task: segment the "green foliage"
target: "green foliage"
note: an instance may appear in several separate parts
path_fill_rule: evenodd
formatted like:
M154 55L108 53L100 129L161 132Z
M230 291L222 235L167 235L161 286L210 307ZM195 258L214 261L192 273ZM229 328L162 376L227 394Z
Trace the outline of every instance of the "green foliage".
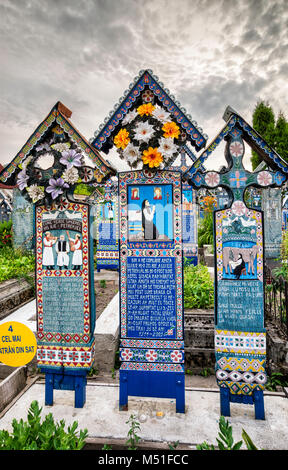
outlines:
M129 424L130 426L127 436L126 445L128 448L128 450L137 450L137 446L138 442L142 439L138 436L137 432L141 431L140 430L140 423L136 420L136 416L131 414L126 424Z
M11 433L5 430L0 430L0 450L81 450L84 446L88 433L86 429L80 431L78 436L76 432L78 425L76 421L65 431L65 421L61 420L59 423L55 422L51 412L47 415L41 423L41 416L42 408L40 408L38 403L35 399L31 404L28 412L27 421L13 419L12 424L13 432Z
M262 102L258 102L253 112L253 127L270 146L279 153L282 158L288 162L288 123L283 113L279 113L276 123L274 112L269 103L261 101ZM262 160L256 152L252 150L252 157L251 161L253 170L257 167Z
M195 308L212 308L214 304L214 285L208 270L207 266L201 265L184 265L184 308L194 309Z
M277 390L277 386L286 387L288 386L288 377L283 374L284 373L278 372L272 372L268 379L266 386L265 385L266 390L272 391L276 391Z
M86 184L82 183L80 183L76 185L74 192L74 194L85 195L90 196L95 190L95 188Z
M6 247L1 249L0 254L0 282L10 279L15 278L25 278L29 274L34 272L35 268L35 260L34 255L28 252L24 252L19 249L14 249L10 247Z
M106 287L106 280L101 279L100 282L100 287L105 289Z
M218 437L216 438L217 444L213 445L214 444L209 444L205 441L201 444L196 446L197 450L216 450L217 448L220 450L239 450L242 446L243 442L242 440L235 443L234 442L232 426L230 425L228 420L225 420L224 416L220 416L219 425ZM245 430L242 429L242 437L245 443L248 450L258 450L248 435Z
M0 225L0 248L11 247L12 245L12 220L2 222Z
M269 145L273 146L274 142L274 134L275 118L273 110L269 103L261 101L262 102L258 102L253 112L253 116L252 123L253 127ZM252 156L251 160L253 171L260 164L262 160L256 152L252 150Z
M203 219L201 219L199 224L198 231L198 245L199 247L203 247L205 245L213 245L214 236L213 235L213 213L205 213L205 215Z

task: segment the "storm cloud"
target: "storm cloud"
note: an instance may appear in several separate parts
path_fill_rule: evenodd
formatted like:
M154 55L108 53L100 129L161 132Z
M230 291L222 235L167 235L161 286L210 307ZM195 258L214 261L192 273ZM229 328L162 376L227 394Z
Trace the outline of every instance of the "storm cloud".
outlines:
M0 0L0 26L1 64L0 87L0 162L4 164L10 161L57 101L61 101L72 110L72 121L87 139L91 138L140 70L149 68L181 103L211 140L219 131L224 124L222 117L226 106L230 105L251 123L253 110L258 100L269 101L276 113L287 111L287 59L288 39L287 35L288 15L286 0L182 0L178 2L170 0L62 0Z

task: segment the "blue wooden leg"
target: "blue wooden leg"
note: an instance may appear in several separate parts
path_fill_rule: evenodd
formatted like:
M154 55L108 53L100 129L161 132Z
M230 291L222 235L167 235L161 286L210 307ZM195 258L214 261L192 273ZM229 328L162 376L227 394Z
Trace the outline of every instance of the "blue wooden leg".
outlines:
M86 377L82 376L76 376L75 379L75 408L83 408L84 405L86 400Z
M176 386L176 413L185 413L185 387L184 378L182 379L177 379Z
M228 388L221 387L220 390L220 412L222 416L230 416L230 392Z
M119 397L119 410L122 411L127 411L128 409L128 378L126 373L121 371L120 372L120 378Z
M53 373L46 373L45 376L45 405L48 406L52 406L53 404L53 392L54 384Z
M263 391L261 390L255 390L254 393L254 397L255 415L255 419L264 420L265 420L264 401Z

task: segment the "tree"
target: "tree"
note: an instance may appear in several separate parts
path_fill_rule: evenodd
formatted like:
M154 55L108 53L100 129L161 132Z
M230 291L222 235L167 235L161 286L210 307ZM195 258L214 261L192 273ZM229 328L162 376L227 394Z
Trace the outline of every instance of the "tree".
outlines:
M288 162L288 124L283 113L281 112L280 111L276 124L275 129L274 148L277 152L284 160Z
M253 113L253 127L263 138L284 160L288 162L288 123L283 113L280 110L276 123L275 122L275 117L273 109L268 102L259 101L256 106ZM255 151L252 151L252 156L251 160L253 171L261 163L261 159Z
M275 118L273 110L269 103L261 101L257 103L253 113L253 127L261 136L266 142L274 148L275 128ZM260 164L262 160L256 152L252 150L252 156L251 160L253 171Z

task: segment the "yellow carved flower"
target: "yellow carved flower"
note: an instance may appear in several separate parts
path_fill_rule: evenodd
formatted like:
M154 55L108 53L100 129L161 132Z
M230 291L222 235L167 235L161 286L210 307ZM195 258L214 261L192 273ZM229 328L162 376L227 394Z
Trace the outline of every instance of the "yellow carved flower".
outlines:
M114 139L114 143L118 149L119 148L125 149L129 142L130 142L129 135L128 131L124 128L122 129L121 129L115 137Z
M143 153L142 159L143 163L149 165L150 168L157 167L159 167L160 163L162 163L163 159L163 157L159 151L158 153L158 148L155 148L149 147L147 151L146 149Z
M164 137L167 138L178 138L178 137L180 133L180 129L178 125L176 123L169 121L170 122L166 122L163 126L162 129L164 132Z
M155 108L156 107L151 104L153 103L149 103L141 105L137 108L137 110L138 114L142 116L147 115L147 116L151 115Z

